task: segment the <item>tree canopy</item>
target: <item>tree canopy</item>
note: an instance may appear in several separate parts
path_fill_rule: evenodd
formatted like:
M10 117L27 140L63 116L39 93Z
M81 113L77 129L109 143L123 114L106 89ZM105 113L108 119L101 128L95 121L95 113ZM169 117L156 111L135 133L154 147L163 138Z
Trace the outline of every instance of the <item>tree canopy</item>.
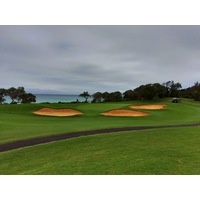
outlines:
M26 93L24 87L20 87L16 88L14 87L12 87L7 89L1 88L0 89L0 104L2 104L6 102L5 96L10 97L11 101L11 104L20 103L29 103L36 102L36 96L30 93Z
M88 102L88 98L92 96L87 92L89 91L85 91L78 96L80 96L85 98L85 102Z
M132 90L131 89L126 91L122 94L118 91L109 93L110 92L97 92L92 95L93 99L93 102L112 102L123 101L138 100L142 99L147 100L151 100L155 98L174 97L192 98L198 101L200 101L200 83L196 82L192 87L185 89L181 89L182 87L181 83L172 81L168 81L161 84L159 83L150 83L145 85L141 85L138 87Z

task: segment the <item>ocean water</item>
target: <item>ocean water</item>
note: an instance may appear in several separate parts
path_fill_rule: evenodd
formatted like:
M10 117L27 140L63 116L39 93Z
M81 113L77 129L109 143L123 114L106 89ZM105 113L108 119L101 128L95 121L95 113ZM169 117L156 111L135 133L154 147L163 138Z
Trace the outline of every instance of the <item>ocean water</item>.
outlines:
M85 100L85 98L81 97L78 95L63 95L47 94L35 94L36 98L36 103L40 103L47 102L52 103L65 102L69 103L67 102L76 102L78 100L80 102L84 102ZM89 98L88 97L88 101L90 101L93 99Z
M85 98L81 97L78 95L63 95L47 94L34 94L36 97L36 103L42 103L46 102L53 103L64 102L62 103L76 102L78 98L79 103L80 102L84 102L85 100ZM10 103L11 101L12 100L8 97L5 97L6 101L5 103ZM91 101L92 99L93 98L88 98L88 101Z

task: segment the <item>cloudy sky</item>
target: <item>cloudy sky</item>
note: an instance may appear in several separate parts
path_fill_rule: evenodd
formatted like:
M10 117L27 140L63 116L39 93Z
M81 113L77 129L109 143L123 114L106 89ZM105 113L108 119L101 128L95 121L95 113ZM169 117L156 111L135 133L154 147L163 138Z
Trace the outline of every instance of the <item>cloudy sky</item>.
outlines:
M88 91L92 93L99 91L104 92L119 91L123 92L129 89L133 89L143 84L152 83L162 83L171 80L182 83L183 88L191 86L200 79L200 26L138 26L134 25L130 26L71 26L6 26L0 25L0 70L1 74L0 83L0 88L4 88L24 86L26 91L36 93L79 94L84 91Z

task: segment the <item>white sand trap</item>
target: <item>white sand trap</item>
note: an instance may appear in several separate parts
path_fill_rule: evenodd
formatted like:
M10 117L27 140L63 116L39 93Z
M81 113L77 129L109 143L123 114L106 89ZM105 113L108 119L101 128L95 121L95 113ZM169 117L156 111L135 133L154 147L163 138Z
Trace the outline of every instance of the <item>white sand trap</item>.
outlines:
M84 114L82 112L72 109L57 109L47 108L43 108L39 110L32 113L39 115L50 116L71 116Z
M154 104L148 104L146 105L136 105L128 106L131 108L136 109L140 109L155 110L164 109L165 106L167 106L167 104L158 104L160 105L156 104L152 105Z
M136 116L147 116L150 114L148 113L136 111L126 110L119 109L117 110L112 110L107 112L101 113L102 115L109 116L131 116L135 117Z

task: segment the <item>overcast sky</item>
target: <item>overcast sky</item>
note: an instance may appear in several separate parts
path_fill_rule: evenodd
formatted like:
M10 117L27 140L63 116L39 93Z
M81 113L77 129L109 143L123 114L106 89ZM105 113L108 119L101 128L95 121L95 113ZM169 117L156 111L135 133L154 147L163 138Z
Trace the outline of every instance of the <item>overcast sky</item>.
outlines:
M162 83L171 80L182 83L183 88L191 86L200 79L200 26L138 26L134 25L130 26L68 26L1 26L0 27L0 88L4 88L24 86L26 91L36 93L46 93L79 94L84 91L88 91L91 94L98 91L104 92L119 91L123 92L130 89L133 89L143 84L152 83Z

